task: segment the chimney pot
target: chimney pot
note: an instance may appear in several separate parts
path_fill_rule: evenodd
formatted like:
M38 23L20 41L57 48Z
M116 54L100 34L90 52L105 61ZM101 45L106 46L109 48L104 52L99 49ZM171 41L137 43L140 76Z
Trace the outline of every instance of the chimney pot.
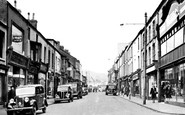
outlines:
M18 1L14 0L14 5L15 9L17 6L16 7L17 2Z
M30 20L30 13L28 11L28 20Z
M33 20L34 20L35 13L33 13L32 21Z

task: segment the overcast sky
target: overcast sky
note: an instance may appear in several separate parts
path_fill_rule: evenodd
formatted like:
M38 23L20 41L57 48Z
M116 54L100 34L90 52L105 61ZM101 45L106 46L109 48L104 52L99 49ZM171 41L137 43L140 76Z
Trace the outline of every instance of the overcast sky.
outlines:
M118 54L118 43L127 43L133 40L137 34L139 30L143 28L143 25L130 25L120 26L121 23L144 23L144 13L147 12L149 18L155 10L162 0L17 0L17 8L21 10L24 17L27 18L27 13L30 12L32 17L32 13L35 13L35 18L38 22L38 30L47 38L55 39L56 41L60 41L60 44L64 46L65 49L68 49L71 54L75 57L80 60L83 70L88 70L107 74L108 69L110 69L115 59ZM7 0L13 5L14 0Z

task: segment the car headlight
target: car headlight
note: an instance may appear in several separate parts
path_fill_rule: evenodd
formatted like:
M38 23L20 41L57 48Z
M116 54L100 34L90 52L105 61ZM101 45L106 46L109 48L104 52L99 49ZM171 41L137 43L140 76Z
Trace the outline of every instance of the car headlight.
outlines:
M56 93L55 98L60 98L59 95L58 96Z
M27 97L25 97L24 101L27 103L29 100L29 98Z
M70 94L68 93L66 93L66 97L68 98Z
M34 100L32 100L34 99L30 100L30 105L33 105L34 104Z

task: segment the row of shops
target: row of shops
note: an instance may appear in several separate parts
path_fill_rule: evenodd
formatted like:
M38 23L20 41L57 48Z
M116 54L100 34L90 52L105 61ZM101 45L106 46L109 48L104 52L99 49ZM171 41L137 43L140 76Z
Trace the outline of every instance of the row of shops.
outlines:
M46 95L49 98L54 98L58 85L64 84L70 82L81 82L80 78L81 74L81 68L80 61L74 57L66 50L65 50L63 46L60 46L60 42L56 41L53 39L46 39L37 29L37 20L34 19L34 13L33 15L33 19L26 19L21 15L20 10L16 8L16 0L14 8L9 2L5 0L1 0L0 3L0 105L4 105L8 100L8 92L11 86L15 88L21 85L32 84L41 84L45 87Z
M185 107L185 48L185 8L184 10L185 5L185 1L169 0L166 1L164 0L159 5L154 13L150 18L146 24L146 29L142 29L139 33L143 33L148 30L148 29L155 21L156 27L156 33L154 30L150 30L157 34L152 39L150 38L146 45L146 52L141 49L138 49L139 55L135 54L130 54L132 62L129 63L131 65L125 65L122 69L122 62L123 62L123 65L128 63L123 61L119 61L115 62L116 67L114 67L118 72L117 76L112 76L116 78L116 80L111 82L116 82L120 91L122 87L129 87L131 92L131 96L137 96L140 98L145 98L142 96L146 95L146 99L151 99L150 90L152 86L156 86L158 94L157 95L159 102L164 101L164 90L165 84L170 84L171 88L172 88L171 93L172 98L170 100L171 103ZM144 63L144 53L148 53L146 54L147 59L146 74L145 72L142 63ZM134 61L134 55L136 55L141 66L136 66L139 64ZM145 45L140 42L135 42L139 38L139 34L132 43L136 43ZM123 52L127 52L129 49L127 48L134 49L133 47L128 45ZM135 71L133 71L134 66L140 68ZM129 70L128 66L132 66L132 71ZM121 57L120 55L120 59L127 59L127 57ZM124 74L120 74L121 71ZM151 49L154 47L156 49ZM150 55L150 50L152 51ZM131 74L126 74L129 73Z

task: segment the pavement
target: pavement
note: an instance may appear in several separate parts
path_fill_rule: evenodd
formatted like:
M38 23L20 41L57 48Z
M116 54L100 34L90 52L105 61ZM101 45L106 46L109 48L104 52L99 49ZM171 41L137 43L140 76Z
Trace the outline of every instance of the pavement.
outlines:
M126 94L125 96L119 96L122 98L136 104L146 108L160 113L174 115L185 115L185 108L183 107L178 106L169 104L162 102L157 102L157 99L154 104L152 101L153 100L146 100L146 104L143 104L143 99L142 99L139 97L135 97L131 96L130 100L128 96L127 98Z

